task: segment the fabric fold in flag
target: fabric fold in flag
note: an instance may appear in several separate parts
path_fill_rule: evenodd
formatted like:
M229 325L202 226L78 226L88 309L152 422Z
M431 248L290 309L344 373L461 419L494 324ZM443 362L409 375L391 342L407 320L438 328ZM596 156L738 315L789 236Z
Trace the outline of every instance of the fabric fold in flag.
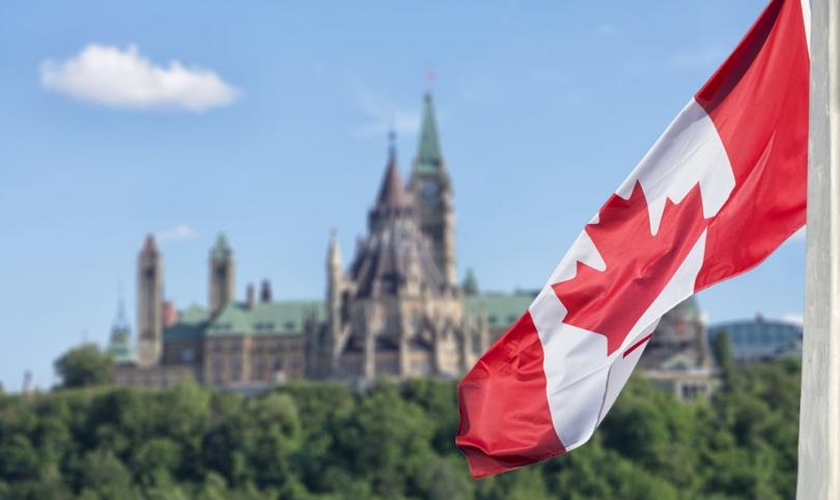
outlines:
M492 475L556 456L586 443L613 404L632 372L662 315L695 292L755 267L805 223L809 91L808 0L773 0L724 64L684 108L572 245L525 314L484 354L459 385L460 427L455 441L467 458L473 477Z

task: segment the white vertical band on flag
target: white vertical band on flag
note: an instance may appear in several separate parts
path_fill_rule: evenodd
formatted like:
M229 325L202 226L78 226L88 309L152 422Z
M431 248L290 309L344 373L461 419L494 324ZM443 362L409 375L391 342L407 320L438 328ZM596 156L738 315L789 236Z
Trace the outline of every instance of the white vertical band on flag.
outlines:
M564 257L529 309L543 346L547 398L554 427L562 444L569 450L586 442L615 399L630 375L643 350L643 345L625 357L625 352L649 334L662 315L675 305L694 293L696 278L703 264L706 232L702 233L675 274L625 338L620 348L608 356L606 336L563 323L567 310L553 290L553 284L575 278L578 260L602 271L610 264L604 262L585 230ZM736 183L726 151L716 128L704 109L692 99L666 130L615 194L628 199L636 182L641 185L648 203L652 235L658 231L667 200L678 203L696 186L700 187L704 218L713 217L723 207Z
M711 119L706 111L692 98L656 142L616 192L622 198L629 198L636 183L641 183L649 208L652 234L657 234L667 200L679 203L691 189L699 184L702 196L704 217L709 218L717 214L728 198L735 186L735 177L723 143Z

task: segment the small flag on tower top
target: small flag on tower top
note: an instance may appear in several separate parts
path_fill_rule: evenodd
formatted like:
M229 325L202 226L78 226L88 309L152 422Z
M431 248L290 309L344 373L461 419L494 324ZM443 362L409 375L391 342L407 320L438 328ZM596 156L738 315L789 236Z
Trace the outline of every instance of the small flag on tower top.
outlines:
M730 57L687 104L621 186L580 234L527 311L482 357L458 386L461 421L456 442L467 458L474 478L490 475L556 456L584 444L610 409L638 361L661 316L679 302L706 287L749 270L758 264L805 223L809 93L808 0L772 0Z

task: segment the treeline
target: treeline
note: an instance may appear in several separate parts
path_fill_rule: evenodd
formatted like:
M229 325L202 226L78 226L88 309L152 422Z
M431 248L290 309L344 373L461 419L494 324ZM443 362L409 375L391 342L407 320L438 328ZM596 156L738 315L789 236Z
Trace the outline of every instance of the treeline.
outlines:
M186 383L164 391L105 388L76 389L31 396L0 396L0 499L168 500L307 499L486 499L490 500L587 499L787 499L795 497L799 364L791 361L727 369L728 386L707 400L684 405L640 378L632 379L613 410L589 443L569 454L532 467L474 482L469 478L465 461L452 444L458 421L454 382L419 380L401 384L382 383L363 393L342 385L292 384L255 398L207 390Z

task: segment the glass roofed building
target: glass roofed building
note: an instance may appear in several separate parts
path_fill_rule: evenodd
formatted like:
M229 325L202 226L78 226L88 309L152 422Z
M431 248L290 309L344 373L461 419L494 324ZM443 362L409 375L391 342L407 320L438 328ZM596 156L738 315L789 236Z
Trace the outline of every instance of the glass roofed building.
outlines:
M754 320L746 320L734 321L713 325L710 329L710 341L724 331L728 336L733 360L738 363L746 363L758 361L769 361L793 357L801 357L802 349L803 328L801 324L795 322L766 319L759 315Z

